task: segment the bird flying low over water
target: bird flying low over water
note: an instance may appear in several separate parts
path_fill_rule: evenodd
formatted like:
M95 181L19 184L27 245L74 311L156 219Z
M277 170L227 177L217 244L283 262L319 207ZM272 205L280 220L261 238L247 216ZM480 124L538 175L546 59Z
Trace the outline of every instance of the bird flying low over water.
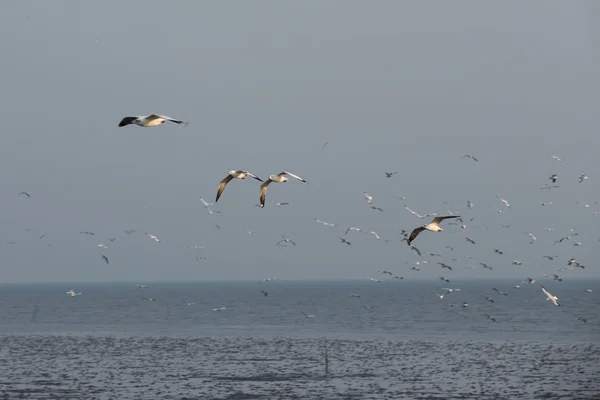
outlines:
M167 121L170 121L178 124L182 124L187 125L187 123L183 121L172 118L167 116L154 114L147 116L132 116L123 118L120 122L118 126L121 127L128 125L134 124L143 127L151 127L163 124Z
M149 237L152 240L157 242L161 242L160 241L158 237L154 235L149 233L145 233L145 235Z
M25 192L21 192L20 191L19 196L24 195L27 197L31 197L31 195L29 193Z
M470 158L476 162L478 162L478 159L475 157L469 154L465 154L467 155L464 155L460 158Z
M547 300L551 300L554 305L556 306L560 306L559 302L558 301L558 297L553 295L549 292L547 291L543 285L540 285L542 289L542 290L547 297L546 301Z
M266 196L268 185L272 182L279 183L283 183L288 181L286 174L304 183L308 184L308 182L302 178L296 175L289 172L284 171L276 175L271 175L268 180L263 183L260 188L260 208L264 208Z
M443 229L439 227L439 223L446 219L455 218L459 218L459 216L440 216L434 218L431 223L422 226L414 229L409 237L407 242L409 246L413 240L424 230L435 232L443 232Z
M263 183L263 180L245 170L231 170L228 174L224 179L222 179L218 187L218 191L217 191L215 203L217 203L228 183L233 179L244 179L248 176L253 178Z
M109 264L109 260L106 255L102 255L102 259L104 260L106 264Z

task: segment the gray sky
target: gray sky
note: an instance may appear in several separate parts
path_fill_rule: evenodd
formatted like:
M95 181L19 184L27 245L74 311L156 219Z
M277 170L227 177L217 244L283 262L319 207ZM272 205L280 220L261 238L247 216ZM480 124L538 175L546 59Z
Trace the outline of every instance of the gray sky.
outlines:
M530 1L377 2L347 1L166 2L153 0L85 2L11 0L4 3L0 19L2 133L0 137L0 282L243 279L305 279L379 276L376 270L387 269L409 278L532 277L564 267L571 256L589 267L561 273L566 279L600 277L592 263L598 254L600 200L597 117L600 100L599 80L600 8L596 2ZM258 209L258 181L232 181L215 208L222 214L207 215L198 198L213 201L218 183L231 169L248 169L264 179L285 169L308 179L310 187L296 181L270 186L265 209ZM403 210L405 204L421 213L455 211L475 220L464 230L446 223L444 234L423 233L414 243L424 254L419 258L400 240L399 229L411 230L425 222ZM157 128L116 127L122 116L161 113L191 122L188 128L169 123ZM338 242L349 224L380 232L381 240L365 234L349 233L350 247ZM443 261L456 268L451 272L430 264L417 273L409 268L415 260ZM560 188L551 192L539 190L557 172ZM580 233L569 242L554 246L552 242L568 234L571 227ZM275 247L282 234L297 241L297 247ZM496 196L507 198L513 207L499 214L489 207L502 208ZM207 245L195 253L208 259L198 264L186 245ZM362 192L370 193L383 213L369 209ZM495 270L463 269L482 261ZM156 233L163 243L152 243L142 232ZM338 229L319 225L313 218L341 225ZM591 178L580 185L576 180L583 169ZM538 240L532 246L524 232L533 232ZM560 255L558 261L541 260L542 255ZM480 163L459 157L468 153L477 156ZM290 201L287 207L275 207L270 201ZM444 259L424 256L429 252L444 253ZM383 171L401 172L387 180ZM95 231L96 237L80 235L79 231ZM492 253L495 247L506 251L502 257ZM110 257L110 266L101 261L101 253ZM134 235L124 235L123 229L138 229ZM465 207L468 198L476 205L471 211ZM565 162L551 160L550 153L559 155ZM107 250L97 249L98 242L110 245ZM520 268L511 264L515 258L524 262ZM33 197L16 196L22 190Z

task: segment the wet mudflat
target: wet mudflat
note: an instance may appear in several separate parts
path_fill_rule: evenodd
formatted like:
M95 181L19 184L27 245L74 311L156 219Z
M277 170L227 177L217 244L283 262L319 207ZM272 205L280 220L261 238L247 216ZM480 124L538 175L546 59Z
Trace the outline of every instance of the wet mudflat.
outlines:
M0 399L296 399L596 399L600 398L600 346L596 344L558 344L527 341L513 342L445 341L356 340L308 338L200 338L22 335L0 335Z

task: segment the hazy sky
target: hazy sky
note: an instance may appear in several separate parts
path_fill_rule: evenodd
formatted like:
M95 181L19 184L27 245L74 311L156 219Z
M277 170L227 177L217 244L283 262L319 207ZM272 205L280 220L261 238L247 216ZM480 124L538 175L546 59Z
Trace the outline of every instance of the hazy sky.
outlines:
M600 7L595 1L410 1L277 1L229 2L100 1L96 2L7 0L0 14L0 119L0 282L201 280L206 279L328 279L376 276L384 268L407 278L536 277L563 267L572 256L588 267L559 273L567 279L600 277L595 261L600 253L600 204L598 147ZM201 206L200 197L213 202L218 183L232 169L246 169L264 178L287 169L309 180L308 186L296 181L270 185L265 209L257 208L259 184L253 180L231 182L211 215ZM410 230L426 222L407 213L404 203L419 213L457 211L467 219L476 218L465 229L444 223L445 233L424 233L414 243L424 254L419 258L400 239L399 229ZM156 128L116 127L122 116L161 113L191 122L188 127L168 123ZM377 231L381 237L353 232L346 236L353 246L339 243L349 225ZM553 173L559 174L558 190L539 190ZM580 233L570 241L552 245L573 227ZM385 212L370 209L363 197L365 190ZM506 198L513 206L499 214L489 207L503 208L496 196ZM282 234L294 240L298 246L276 247ZM418 272L409 269L418 260L431 261ZM495 269L464 270L483 261ZM340 225L336 229L316 223L314 218ZM155 233L163 242L151 242L143 233ZM433 263L444 261L455 269L443 270ZM578 184L580 171L585 170L590 180ZM538 241L530 245L526 232L533 232ZM460 158L466 153L475 155L481 162ZM189 250L185 245L206 245L206 249ZM541 259L543 255L560 256L556 261ZM443 258L426 256L430 251L444 254ZM561 164L548 155L552 153L565 159ZM79 231L94 231L96 236L79 235ZM278 208L270 201L291 202ZM107 266L101 258L103 253L112 261ZM384 172L400 172L386 180ZM495 247L504 251L503 257L493 253ZM193 253L208 259L197 263ZM138 229L130 236L123 229ZM466 209L468 198L475 208ZM17 196L23 190L32 197Z

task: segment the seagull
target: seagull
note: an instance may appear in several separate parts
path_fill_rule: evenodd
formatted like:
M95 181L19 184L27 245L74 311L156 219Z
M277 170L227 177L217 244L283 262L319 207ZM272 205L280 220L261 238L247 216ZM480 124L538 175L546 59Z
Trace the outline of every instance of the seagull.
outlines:
M280 246L280 243L290 243L295 246L296 246L296 243L292 240L288 238L283 237L283 238L276 243L277 246Z
M541 258L547 258L547 259L552 261L553 260L559 256L550 256L546 255Z
M382 283L384 281L375 278L369 277L371 278L367 278L370 280L378 283Z
M157 300L154 298L147 297L143 297L142 300L146 300L150 302L155 301Z
M436 214L428 214L420 215L405 205L404 204L404 208L410 213L415 216L422 219L428 216L433 216Z
M579 183L582 183L583 181L588 179L588 176L584 173L586 172L582 171L579 177Z
M350 296L353 297L357 298L361 298L362 297L358 294L354 293L350 293Z
M592 289L585 289L584 291L588 293L591 293L592 291Z
M559 157L555 155L551 154L550 154L552 158L553 159L558 161L561 162L563 161L562 158Z
M108 247L106 245L102 244L98 244L98 248L100 248L107 249Z
M450 270L452 270L452 267L442 262L438 262L439 265L441 265L441 268L446 268Z
M447 293L437 294L435 295L438 296L440 300L443 300L444 296L449 292L445 292Z
M135 286L139 289L143 289L141 288L145 289L147 289L150 288L146 285L142 285L139 284Z
M469 237L465 237L465 240L471 243L472 244L476 244L476 242L470 238Z
M534 237L533 233L527 233L527 235L531 237L530 245L531 244L532 244L537 240L535 236Z
M467 203L467 208L473 208L473 204L471 200L468 200Z
M410 249L414 251L420 256L421 256L421 251L415 246L411 245L410 248Z
M583 243L581 242L577 242L573 243L573 245L579 247L579 246L583 246Z
M560 306L559 302L558 301L558 297L553 295L547 291L543 285L540 285L542 289L542 290L547 297L546 301L547 300L551 300L554 305L556 306Z
M466 308L470 305L468 303L464 302L462 304L462 308Z
M585 317L579 316L578 315L577 319L585 323L587 323L587 319L583 318Z
M195 254L194 254L196 261L201 262L202 260L206 260L208 258L204 257L201 257Z
M213 211L210 207L215 203L210 203L206 201L201 197L200 196L200 200L203 204L204 208L206 208L208 212L209 215L211 215L214 213L220 213L220 211Z
M494 249L494 253L496 253L502 255L503 253L502 251L498 249Z
M453 218L459 218L459 216L438 216L433 219L431 223L422 226L414 229L411 234L407 242L409 246L413 240L424 230L435 232L443 232L443 229L439 227L439 223L446 219Z
M212 311L217 312L218 312L226 310L226 307L219 307L221 308L216 308L212 309Z
M226 185L233 179L244 179L248 176L253 178L263 183L263 180L251 173L247 171L243 170L231 170L225 178L221 180L220 184L219 184L215 202L219 202L218 201L222 194L225 189Z
M556 188L558 188L561 186L555 185L550 186L546 184L545 186L540 188L542 190L549 190L549 191Z
M495 318L488 314L484 314L484 316L488 319L489 319L494 322L497 322Z
M527 283L531 284L531 285L535 283L535 279L532 279L528 277L526 278L528 281Z
M311 314L308 314L302 311L301 313L306 317L304 318L314 318L315 316Z
M262 293L264 297L267 297L268 296L268 292L264 291L265 290L261 290L260 293Z
M278 202L274 204L276 205L275 206L279 207L291 204L288 202Z
M386 176L386 178L390 178L394 175L399 173L397 172L384 172Z
M558 175L557 174L553 174L549 179L550 180L554 183L557 181L558 177Z
M378 241L380 238L380 237L378 233L374 231L371 231L370 234L374 235Z
M515 289L519 289L522 287L519 285L515 285L514 287Z
M373 197L371 196L366 192L364 192L364 198L367 200L368 204L372 204Z
M556 280L560 282L563 280L562 277L558 276L560 275L554 274L552 275L554 280Z
M510 208L511 206L508 201L502 198L500 198L500 201L505 207Z
M95 234L95 233L87 231L83 231L79 233L81 234L85 234L94 236Z
M147 236L152 240L157 241L155 242L160 242L160 241L157 236L154 235L149 233L145 233L146 237Z
M166 123L164 121L170 121L178 124L182 124L187 125L187 123L183 121L171 118L167 116L153 114L148 116L132 116L123 118L120 122L118 126L121 127L128 125L133 124L143 127L151 127Z
M492 267L490 267L486 264L481 262L479 264L483 266L484 269L487 269L492 270Z
M267 181L263 183L260 187L260 208L264 208L267 189L269 184L272 182L279 183L283 183L289 180L285 175L288 175L304 183L308 184L308 182L302 178L289 172L284 171L276 175L271 175Z
M562 243L562 241L566 240L570 240L571 238L571 236L566 236L554 242L554 244L561 243Z
M392 272L385 270L379 270L381 271L377 271L383 274L387 274L391 276L393 275Z
M518 260L516 260L511 263L514 265L522 265L522 262Z
M342 244L343 243L344 243L350 246L351 244L350 242L343 238L340 238Z
M439 276L439 279L446 282L447 283L451 282L450 281L450 280L442 276Z
M328 141L324 143L322 147L323 148L324 148L328 145L332 143Z
M478 159L473 156L469 154L465 154L467 155L464 155L460 158L470 158L476 162L478 162Z
M403 276L399 275L395 276L393 276L392 279L394 279L403 280L404 278Z
M462 291L461 290L461 289L444 288L443 288L441 289L447 291L447 293L458 292Z
M66 294L71 296L72 297L80 295L82 295L82 293L80 292L75 293L73 289L68 290L70 291L65 292Z
M489 302L494 303L496 302L491 298L487 296L484 296L484 299Z
M507 295L507 293L499 291L497 288L493 288L491 289L495 291L500 295L508 296Z
M127 234L131 234L137 231L135 230L125 230L123 231Z
M109 242L113 243L116 239L116 237L111 237L113 238L108 238Z
M356 231L358 232L362 231L361 228L355 227L348 227L345 232L346 236L348 233L348 232L352 231Z
M109 261L106 255L102 255L102 259L107 263L105 264L109 264Z
M379 207L373 206L371 206L371 209L376 210L383 212L383 209Z
M266 282L277 279L274 277L269 277L264 279L263 278L263 282Z
M315 221L326 226L329 226L334 227L338 225L330 223L323 221L322 221L318 219L314 218Z
M31 195L27 192L21 192L20 191L19 196L24 195L27 197L31 197Z

